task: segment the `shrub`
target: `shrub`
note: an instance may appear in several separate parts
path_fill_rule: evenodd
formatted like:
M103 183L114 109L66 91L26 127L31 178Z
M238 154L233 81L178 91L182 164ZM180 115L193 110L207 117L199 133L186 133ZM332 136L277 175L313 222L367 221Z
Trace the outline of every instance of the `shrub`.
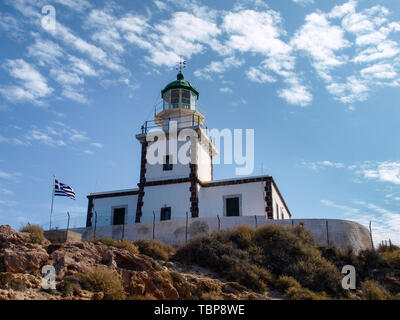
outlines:
M57 284L57 289L64 293L66 295L73 295L77 294L79 290L81 290L80 280L78 276L76 275L68 275L70 276L65 276L59 284Z
M267 286L282 285L273 279L282 275L291 277L298 282L300 286L318 292L326 292L335 296L342 297L345 293L341 286L341 274L334 264L323 257L321 252L313 241L312 235L302 227L286 227L271 225L267 225L255 230L249 227L241 226L229 231L220 231L198 236L189 240L186 244L180 245L174 258L186 264L194 263L209 268L229 281L236 281L245 286L259 292L267 290ZM300 291L292 291L300 296ZM306 290L301 291L306 296Z
M12 278L12 274L8 272L0 272L0 289L5 289L7 288L9 283L11 282Z
M301 286L299 282L295 279L292 277L284 275L281 275L274 283L274 289L282 293L285 293L289 288L294 287L301 288Z
M388 292L383 288L376 282L372 280L367 280L363 283L363 287L362 294L363 298L367 300L387 300L392 298L389 292Z
M168 260L170 255L175 254L175 249L171 246L160 241L156 240L144 239L140 239L142 240L137 240L133 242L139 249L139 252L143 254L154 258L154 259L167 261Z
M125 292L123 287L122 282L119 276L116 272L109 269L105 267L98 267L86 272L78 273L77 276L79 280L79 283L82 287L84 289L95 292L104 292L104 299L109 300L120 300L125 299Z
M203 234L191 239L185 244L181 245L176 251L175 259L186 264L196 264L209 268L221 276L230 281L236 281L247 287L257 291L263 291L267 290L267 284L271 276L269 272L261 267L251 264L249 254L245 251L234 246L233 242L229 241L230 233L227 231L221 231L210 234Z
M210 291L212 292L208 292L202 293L202 294L200 298L202 300L224 300L224 297L219 292L215 291Z
M318 294L306 288L302 288L301 286L299 287L290 287L284 294L285 297L291 300L324 300L326 299L326 295L322 294Z
M45 239L44 234L44 232L41 226L37 225L30 225L29 222L26 226L22 227L20 231L23 232L29 233L30 235L30 242L33 243L40 244Z
M396 249L398 250L387 251L383 252L380 254L383 260L392 268L400 269L400 249Z
M104 244L120 249L123 249L128 251L133 254L138 254L139 252L138 247L130 241L126 240L117 240L109 238L104 238L106 239L100 239L99 241Z

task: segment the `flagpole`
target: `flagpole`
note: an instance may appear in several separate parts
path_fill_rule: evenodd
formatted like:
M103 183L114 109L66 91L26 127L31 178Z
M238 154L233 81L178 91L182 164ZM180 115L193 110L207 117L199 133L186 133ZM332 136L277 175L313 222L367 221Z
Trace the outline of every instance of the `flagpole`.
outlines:
M53 208L54 200L55 186L55 182L56 178L54 174L53 177L53 184L52 195L51 208L50 219L50 223L49 230L51 230L52 222Z

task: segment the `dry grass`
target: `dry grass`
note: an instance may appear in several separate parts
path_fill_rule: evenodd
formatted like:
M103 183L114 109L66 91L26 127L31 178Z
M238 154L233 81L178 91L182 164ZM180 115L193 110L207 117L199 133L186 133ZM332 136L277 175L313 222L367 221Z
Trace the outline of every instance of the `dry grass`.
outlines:
M133 254L138 254L139 252L139 250L137 246L130 241L126 240L117 240L109 238L104 238L106 239L100 239L99 241L104 244L120 249L123 249L128 251Z
M79 284L81 285L83 289L95 292L104 292L104 300L121 300L125 299L125 293L122 282L119 275L115 272L105 267L97 267L90 271L86 272L79 273L76 275L79 280Z
M33 243L40 244L45 239L44 234L43 228L41 226L37 225L32 225L28 223L28 224L20 229L20 232L25 232L30 234L30 242Z
M169 258L169 256L175 254L175 249L171 246L160 241L156 240L144 239L140 239L142 240L137 240L133 242L139 249L140 253L151 257L158 260L162 260L167 261Z
M372 280L366 280L363 284L363 288L362 295L364 299L369 300L388 300L392 299L392 295L386 290L382 287L376 282Z

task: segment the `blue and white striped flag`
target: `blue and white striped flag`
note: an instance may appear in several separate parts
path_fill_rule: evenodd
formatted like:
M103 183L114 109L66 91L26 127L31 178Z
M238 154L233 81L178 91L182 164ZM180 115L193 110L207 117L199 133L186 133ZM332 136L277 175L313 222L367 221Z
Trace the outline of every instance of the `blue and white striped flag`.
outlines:
M66 196L74 200L75 200L75 193L73 189L69 186L62 183L57 180L55 180L54 193L55 196Z

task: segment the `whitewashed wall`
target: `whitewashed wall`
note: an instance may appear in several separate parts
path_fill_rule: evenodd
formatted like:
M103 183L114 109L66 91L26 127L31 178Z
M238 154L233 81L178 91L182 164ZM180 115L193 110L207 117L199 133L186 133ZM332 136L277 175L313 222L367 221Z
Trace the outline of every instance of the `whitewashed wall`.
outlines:
M290 219L289 213L287 211L277 191L273 185L272 183L272 195L273 209L273 213L274 219L282 219L282 212L283 214L283 219Z
M224 208L224 196L241 195L241 214L245 216L256 215L262 215L266 214L265 209L264 190L265 182L256 182L252 183L247 183L212 187L200 188L199 195L199 217L210 217L223 216L225 215Z
M315 242L322 246L332 245L344 250L351 248L356 252L362 249L372 248L370 235L368 229L361 225L353 221L332 219L305 219L269 220L262 216L247 216L243 217L220 217L219 222L217 218L201 218L189 219L186 224L186 219L180 219L169 221L159 221L154 224L152 222L127 225L123 226L105 226L96 228L96 238L107 238L135 240L140 239L152 239L154 230L155 239L168 243L175 246L186 241L186 233L188 239L204 232L208 232L220 229L231 229L239 225L247 225L254 228L269 224L275 224L285 226L295 226L301 224L312 233ZM77 228L70 230L82 234L82 239L93 239L95 229L93 228Z
M136 210L137 204L137 195L131 195L127 196L112 197L95 199L94 200L94 207L93 212L96 211L98 216L97 225L101 226L106 225L110 225L112 222L112 216L113 212L112 208L115 206L120 207L126 206L127 208L125 218L127 223L135 223ZM94 215L93 217L93 225L94 223Z
M153 221L153 211L155 212L156 220L160 220L160 216L161 208L165 206L171 207L171 218L173 219L186 218L186 211L190 216L190 183L178 183L174 184L162 185L146 187L144 189L145 194L143 200L144 204L142 208L142 217L141 222Z

